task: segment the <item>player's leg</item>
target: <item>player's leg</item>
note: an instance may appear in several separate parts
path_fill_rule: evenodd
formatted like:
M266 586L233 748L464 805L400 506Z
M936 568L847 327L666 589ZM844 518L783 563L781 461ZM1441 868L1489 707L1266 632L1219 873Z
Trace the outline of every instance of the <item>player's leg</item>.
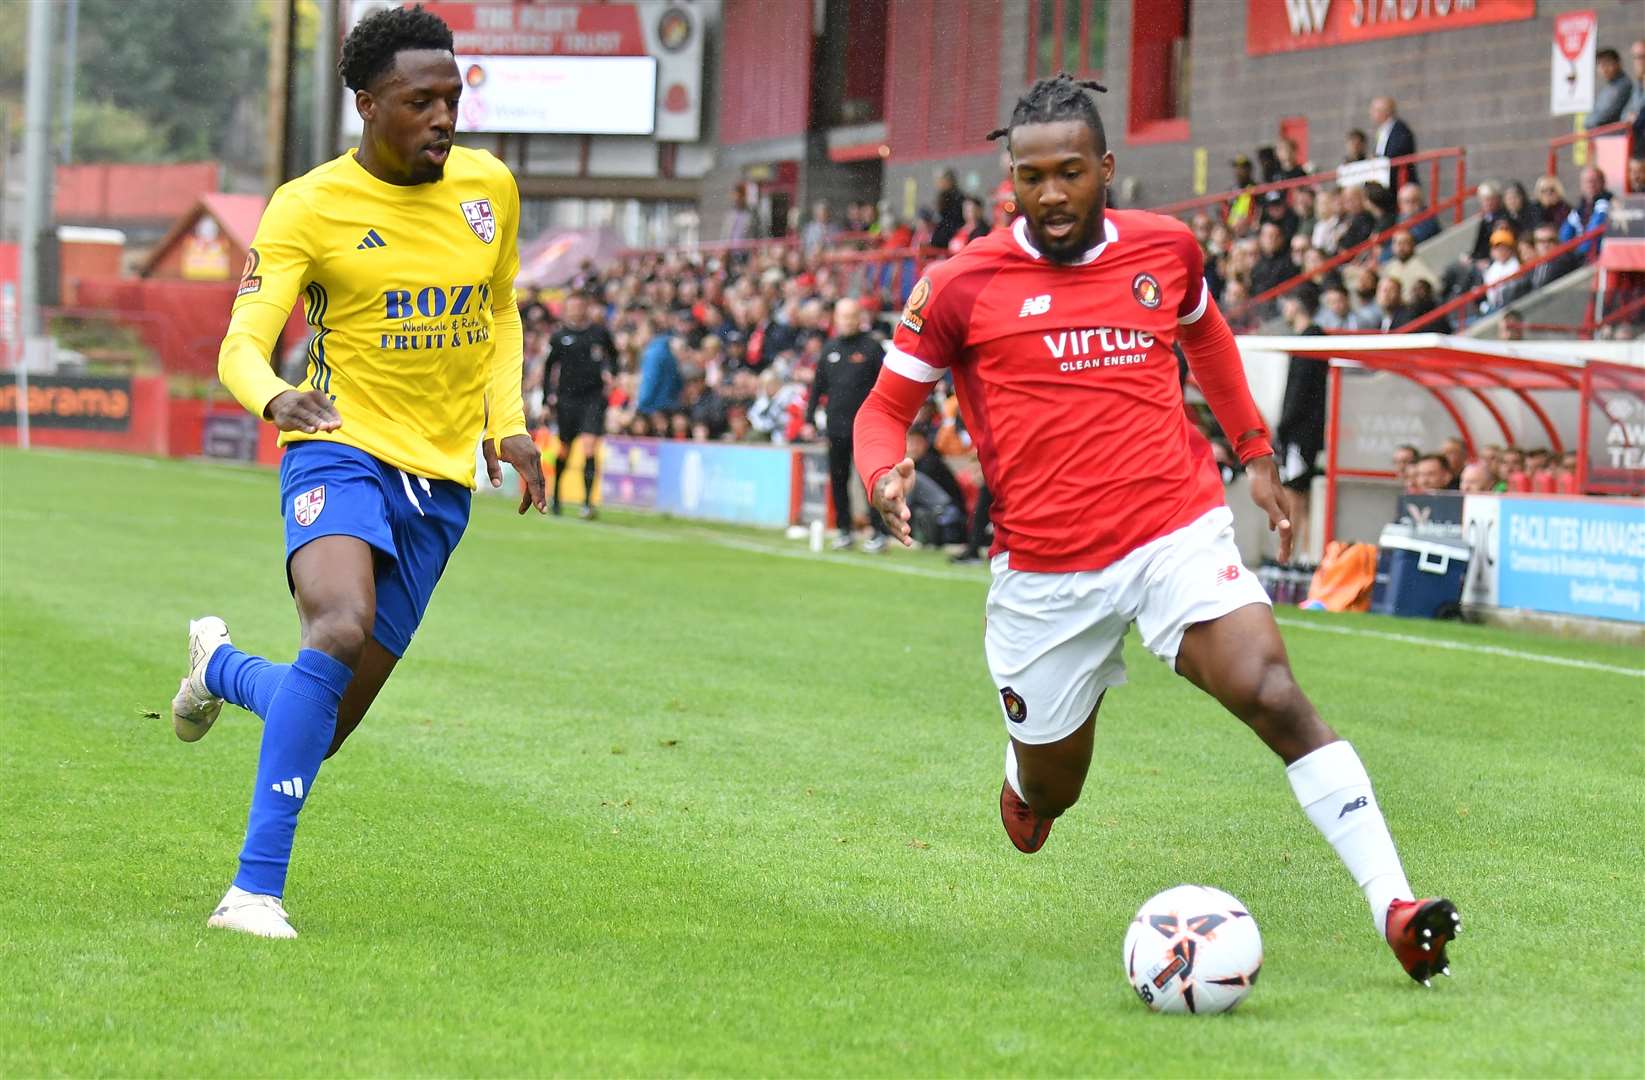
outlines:
M372 632L375 604L374 564L377 556L371 545L356 536L336 534L319 537L295 551L288 566L301 622L301 648L268 702L246 834L234 883L207 924L272 937L294 937L281 904L297 821L331 743L340 703Z
M389 651L374 638L366 643L351 681L340 703L337 721L326 755L327 759L336 754L343 743L361 723L400 658Z
M573 401L562 398L556 402L556 427L557 447L554 468L553 487L550 500L550 511L557 516L561 514L561 501L560 486L573 444L581 433L579 410Z
M1052 823L1079 799L1091 760L1096 718L1105 690L1125 682L1122 644L1128 618L1114 608L1112 596L1103 589L1101 574L1042 574L1010 570L999 556L988 598L985 652L1000 698L1008 739L1005 755L1005 778L1000 797L1002 822L1012 843L1026 854L1043 847Z
M830 481L830 489L838 534L833 544L834 549L845 549L852 546L853 519L849 486L852 481L852 467L851 444L850 440L830 438L828 442L828 458ZM869 515L877 520L877 514Z
M594 517L593 499L598 472L599 432L603 431L603 409L597 402L590 405L588 423L578 440L578 445L583 457L582 471L584 486L584 498L581 516L586 519Z

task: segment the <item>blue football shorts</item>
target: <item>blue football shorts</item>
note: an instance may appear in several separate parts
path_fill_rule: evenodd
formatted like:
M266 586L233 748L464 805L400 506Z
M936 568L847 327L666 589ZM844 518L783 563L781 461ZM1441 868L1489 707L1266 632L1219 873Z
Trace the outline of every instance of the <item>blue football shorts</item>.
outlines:
M344 535L360 538L376 550L376 611L373 636L391 654L403 656L427 608L430 597L467 525L472 493L466 486L447 480L433 480L408 474L355 447L326 441L301 441L286 448L280 471L288 576L291 557L306 544L323 536Z

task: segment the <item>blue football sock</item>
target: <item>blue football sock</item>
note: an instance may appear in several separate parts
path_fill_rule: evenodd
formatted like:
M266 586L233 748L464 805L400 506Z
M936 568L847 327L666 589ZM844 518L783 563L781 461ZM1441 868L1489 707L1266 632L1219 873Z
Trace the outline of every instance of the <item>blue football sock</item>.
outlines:
M354 674L345 664L318 650L303 649L286 672L268 705L245 841L234 885L249 892L282 896L298 815L310 791L334 733L341 698Z
M290 665L278 664L244 652L231 645L225 645L218 648L209 661L205 674L205 683L210 692L265 719L269 706Z

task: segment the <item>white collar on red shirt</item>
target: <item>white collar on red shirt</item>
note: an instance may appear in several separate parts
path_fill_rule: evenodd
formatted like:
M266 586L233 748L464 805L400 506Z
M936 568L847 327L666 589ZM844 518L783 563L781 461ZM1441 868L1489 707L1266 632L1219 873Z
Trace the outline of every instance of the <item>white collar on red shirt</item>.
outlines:
M1111 218L1105 215L1103 221L1104 241L1086 251L1081 257L1071 265L1087 265L1095 261L1110 243L1117 241L1118 237L1117 230ZM1026 218L1019 216L1012 226L1012 235L1023 251L1036 260L1042 258L1042 254L1033 244L1028 237Z

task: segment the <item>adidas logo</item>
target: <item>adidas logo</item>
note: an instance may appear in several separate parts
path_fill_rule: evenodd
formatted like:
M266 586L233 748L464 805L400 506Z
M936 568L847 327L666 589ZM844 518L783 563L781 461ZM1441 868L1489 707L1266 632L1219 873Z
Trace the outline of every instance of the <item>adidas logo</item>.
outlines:
M386 247L386 243L380 236L375 229L371 229L357 246L357 250L365 250L377 248Z
M299 776L291 779L277 782L271 785L272 790L295 798L302 799L304 792L304 780Z

